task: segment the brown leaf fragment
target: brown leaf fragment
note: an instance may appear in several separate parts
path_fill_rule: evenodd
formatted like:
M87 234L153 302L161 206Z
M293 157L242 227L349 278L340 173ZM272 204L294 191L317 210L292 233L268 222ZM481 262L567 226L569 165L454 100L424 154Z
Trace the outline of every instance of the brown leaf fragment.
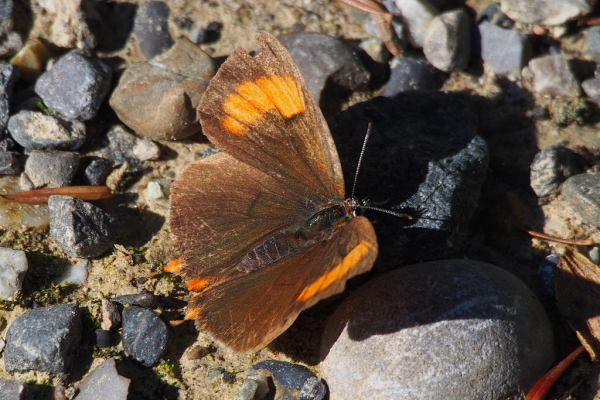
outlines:
M594 361L598 361L600 354L600 268L583 255L575 251L571 247L567 247L559 263L555 279L555 284L558 310L567 318L570 325L576 332L579 339Z

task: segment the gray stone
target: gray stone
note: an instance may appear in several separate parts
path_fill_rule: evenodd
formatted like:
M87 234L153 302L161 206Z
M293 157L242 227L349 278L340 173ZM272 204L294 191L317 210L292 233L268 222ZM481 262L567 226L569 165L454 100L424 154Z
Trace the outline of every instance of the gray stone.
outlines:
M554 280L556 274L557 266L560 260L559 256L555 254L551 254L543 259L538 268L535 284L535 288L546 297L553 300L556 300L556 294Z
M67 196L50 196L48 203L50 214L50 235L63 249L69 255L73 257L97 257L113 246L118 234L118 224L116 220L98 207L79 199Z
M395 0L395 4L400 12L402 21L407 31L407 39L411 45L418 48L422 48L424 45L428 27L431 22L440 12L426 0Z
M0 151L0 174L13 175L17 175L20 171L20 165L18 159L18 153L7 151Z
M174 42L169 30L168 20L170 12L168 5L160 1L150 1L140 5L137 10L134 22L134 33L138 40L142 54L149 60L173 46Z
M25 399L26 388L25 383L17 380L0 380L0 400L21 400Z
M572 176L563 183L561 190L562 195L577 214L585 221L593 226L600 226L600 173L584 173Z
M64 374L68 373L79 345L81 334L81 322L77 306L73 304L62 304L47 307L43 307L27 311L17 318L8 329L6 340L7 344L4 354L5 370L12 372L23 372L31 370L40 371L56 374Z
M553 96L565 96L572 97L580 95L580 86L565 57L560 54L555 55L550 55L534 59L529 62L529 67L534 76L533 79L533 87L536 92L541 94L545 94Z
M585 30L585 36L584 34L585 42L585 47L588 55L592 57L596 61L600 61L600 26L593 26Z
M109 397L112 400L126 400L128 395L129 387L131 380L118 374L114 358L110 358L100 364L83 379L79 385L79 393L74 400L103 400Z
M103 26L102 19L96 9L98 2L91 0L65 0L58 2L50 1L46 1L45 7L50 8L53 15L53 22L51 28L51 42L57 46L64 48L78 48L85 51L90 51L96 47L100 40L103 32Z
M243 384L235 398L235 400L254 400L258 387L258 382L252 379L247 379Z
M0 63L0 132L4 132L5 129L9 120L10 104L12 97L13 88L20 75L18 68L10 64Z
M63 118L51 116L38 111L31 111L23 110L9 118L8 129L13 139L20 145L29 150L57 150L61 149L72 150L78 149L85 143L86 137L86 128L84 123L73 119Z
M461 252L473 211L477 207L481 186L485 178L489 158L487 144L477 133L474 115L480 100L459 94L411 91L399 94L392 98L380 97L360 103L333 117L328 122L340 156L346 182L352 182L357 159L363 143L355 138L366 135L368 121L372 122L372 134L366 148L356 188L357 199L367 196L374 204L385 202L384 208L399 212L406 212L417 217L410 224L402 218L366 209L365 214L374 224L379 245L378 261L382 266L390 263L447 258ZM390 177L382 181L381 176Z
M12 31L14 23L13 16L14 2L11 0L0 0L0 33L6 33Z
M446 74L435 68L424 58L407 55L402 54L393 58L390 64L391 71L389 80L381 92L381 96L390 97L394 96L402 92L419 90L422 91L431 91L438 90L443 84L446 78Z
M423 47L424 54L428 61L435 67L443 71L448 72L462 69L466 67L469 61L471 55L471 51L469 17L464 9L460 9L445 13L434 18L431 22L429 26Z
M554 360L554 348L552 328L542 306L522 281L502 269L482 262L461 260L444 260L403 267L370 281L351 294L339 307L329 321L324 331L321 348L321 372L329 387L331 400L355 398L384 399L445 399L449 400L521 398Z
M502 28L485 21L479 25L479 30L481 37L481 57L492 69L497 75L505 75L512 72L520 76L521 70L524 67L531 56L531 48L530 43L526 35L517 30Z
M133 305L145 308L152 308L155 304L155 297L150 293L139 293L135 294L130 294L126 295L118 296L112 299L113 302L118 303L124 306Z
M98 59L80 50L72 50L58 60L52 68L40 76L35 85L35 91L42 99L47 107L73 119L89 120L95 117L103 100L109 91L112 73L111 68Z
M585 166L585 161L582 156L574 151L562 146L550 146L537 153L530 167L530 185L538 197L542 197L554 194L559 193L560 185L570 177L584 172Z
M106 179L109 175L113 168L113 162L107 159L102 158L98 158L91 161L84 171L84 180L87 184L95 186L99 185L103 185L106 183Z
M278 36L278 38L287 49L299 68L308 86L318 103L320 99L327 80L330 80L337 85L348 90L355 90L366 87L370 79L370 74L354 53L341 41L324 34L312 32L294 32Z
M122 321L121 315L120 306L117 302L102 299L102 322L101 327L107 331L114 330L120 326Z
M30 180L36 188L44 186L51 187L60 187L70 185L78 169L80 158L79 154L74 152L58 151L49 151L35 150L30 153L25 165L25 172Z
M28 269L28 261L25 252L21 250L15 250L7 248L0 248L0 299L11 300L16 292L20 289L25 275Z
M165 353L170 339L170 333L165 323L154 312L135 306L129 306L123 312L123 322L122 341L125 352L134 359L147 367L153 367Z
M102 329L97 329L94 331L94 335L93 344L100 348L107 348L111 346L112 340L112 336L110 332L106 330Z
M477 14L476 22L479 26L484 20L494 25L500 26L511 29L514 25L514 21L510 20L500 9L500 4L493 2L488 5L482 10Z
M554 25L560 25L570 20L575 19L588 14L592 11L592 3L586 0L529 0L525 1L521 0L501 0L501 9L508 17L515 21L530 24L536 24L553 26Z
M595 104L600 106L600 78L592 78L586 80L582 82L581 87L585 93Z
M11 56L17 53L23 46L23 40L20 34L16 32L11 32L7 33L0 33L0 58L6 58Z
M300 390L298 398L301 400L322 400L327 393L326 387L308 368L303 365L277 360L266 360L255 364L248 370L251 372L261 370L269 371L273 376L278 394L283 390Z

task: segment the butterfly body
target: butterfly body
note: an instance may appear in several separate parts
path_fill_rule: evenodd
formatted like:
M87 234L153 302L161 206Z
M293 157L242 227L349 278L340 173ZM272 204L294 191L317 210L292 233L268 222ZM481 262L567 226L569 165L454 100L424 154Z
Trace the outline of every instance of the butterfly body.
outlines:
M170 225L183 262L177 271L185 277L188 289L198 292L190 301L186 318L194 318L201 328L210 332L218 339L238 351L257 349L265 346L289 327L301 311L344 289L346 280L371 268L377 254L377 242L373 228L366 218L354 215L354 200L344 200L344 185L339 158L325 120L291 57L280 43L270 35L264 33L257 36L263 50L257 57L251 57L242 49L235 50L211 81L198 108L204 133L221 152L188 166L172 186Z

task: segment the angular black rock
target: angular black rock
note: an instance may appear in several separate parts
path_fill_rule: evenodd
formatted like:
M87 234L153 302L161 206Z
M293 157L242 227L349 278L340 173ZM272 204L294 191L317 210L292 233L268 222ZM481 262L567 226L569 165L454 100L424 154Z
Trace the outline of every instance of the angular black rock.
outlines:
M122 343L126 353L146 367L153 367L165 353L170 339L170 332L165 324L154 312L135 306L130 306L123 311L123 320Z

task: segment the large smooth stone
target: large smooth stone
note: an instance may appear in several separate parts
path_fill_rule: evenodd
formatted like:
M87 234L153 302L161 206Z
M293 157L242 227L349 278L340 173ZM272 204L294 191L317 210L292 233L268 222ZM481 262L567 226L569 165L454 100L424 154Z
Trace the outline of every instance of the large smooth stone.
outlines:
M540 303L522 281L504 270L483 262L460 260L444 260L409 266L388 273L363 285L343 302L329 321L323 336L321 351L321 372L330 390L330 399L437 399L453 400L476 399L496 400L514 398L529 389L554 360L553 333L546 314Z

